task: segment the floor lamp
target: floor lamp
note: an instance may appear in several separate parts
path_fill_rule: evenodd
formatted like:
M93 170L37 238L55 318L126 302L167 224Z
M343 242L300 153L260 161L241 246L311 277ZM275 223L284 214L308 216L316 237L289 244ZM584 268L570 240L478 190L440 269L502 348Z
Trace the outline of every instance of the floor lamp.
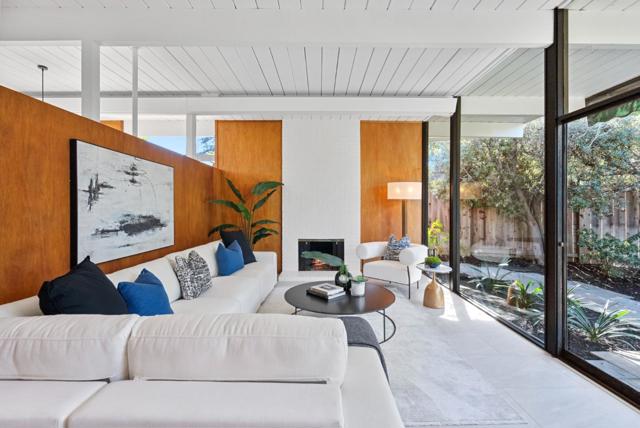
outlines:
M407 236L407 200L420 200L422 191L422 182L389 182L387 185L387 200L402 200L402 237Z

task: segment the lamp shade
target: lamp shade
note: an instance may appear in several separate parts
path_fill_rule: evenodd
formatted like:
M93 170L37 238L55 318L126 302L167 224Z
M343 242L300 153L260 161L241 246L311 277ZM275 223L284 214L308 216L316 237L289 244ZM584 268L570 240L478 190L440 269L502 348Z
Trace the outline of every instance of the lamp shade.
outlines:
M392 200L420 200L422 192L422 182L389 182L387 185L387 199Z

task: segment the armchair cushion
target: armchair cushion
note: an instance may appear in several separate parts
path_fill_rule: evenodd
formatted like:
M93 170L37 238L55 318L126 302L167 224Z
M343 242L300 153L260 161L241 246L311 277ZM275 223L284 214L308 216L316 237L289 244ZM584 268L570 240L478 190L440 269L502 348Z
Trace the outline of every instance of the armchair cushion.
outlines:
M399 262L404 265L408 266L412 266L418 263L423 262L428 255L428 249L426 246L418 244L414 244L409 247L401 251L399 255Z
M358 258L362 260L366 260L375 258L383 256L386 248L387 242L381 241L376 242L372 242L359 244L356 249L356 254Z

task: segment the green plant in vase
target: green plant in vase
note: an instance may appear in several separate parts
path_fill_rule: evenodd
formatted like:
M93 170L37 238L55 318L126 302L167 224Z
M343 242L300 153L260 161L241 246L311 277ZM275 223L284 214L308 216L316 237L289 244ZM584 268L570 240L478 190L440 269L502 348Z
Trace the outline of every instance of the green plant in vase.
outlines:
M437 256L430 256L426 258L425 259L425 264L431 268L436 268L442 263L441 259Z
M342 259L336 256L318 251L304 251L301 255L303 258L317 260L330 266L339 268L335 278L335 284L343 287L348 291L352 276L349 271L347 266Z
M268 225L278 224L278 222L270 219L263 219L255 220L256 211L262 207L279 188L283 186L283 183L274 181L266 181L257 183L251 190L249 195L243 195L230 179L225 177L226 182L231 191L236 197L237 201L222 199L210 200L209 203L228 207L240 215L240 222L238 225L230 223L219 224L210 230L209 236L215 233L230 229L239 230L244 234L251 248L259 241L268 237L279 234L279 232Z

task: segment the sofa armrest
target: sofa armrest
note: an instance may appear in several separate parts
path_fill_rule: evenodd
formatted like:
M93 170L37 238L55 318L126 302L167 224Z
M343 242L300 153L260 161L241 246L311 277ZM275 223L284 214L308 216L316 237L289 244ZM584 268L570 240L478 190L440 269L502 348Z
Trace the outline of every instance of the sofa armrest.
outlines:
M388 242L378 241L380 242L375 242L363 243L359 244L356 248L356 254L358 258L362 260L366 260L383 256Z
M399 259L400 263L404 265L411 266L421 262L428 256L428 248L423 245L415 244L401 251L399 255Z
M277 254L276 252L268 251L254 251L254 254L258 262L263 262L268 263L275 266L277 265Z

